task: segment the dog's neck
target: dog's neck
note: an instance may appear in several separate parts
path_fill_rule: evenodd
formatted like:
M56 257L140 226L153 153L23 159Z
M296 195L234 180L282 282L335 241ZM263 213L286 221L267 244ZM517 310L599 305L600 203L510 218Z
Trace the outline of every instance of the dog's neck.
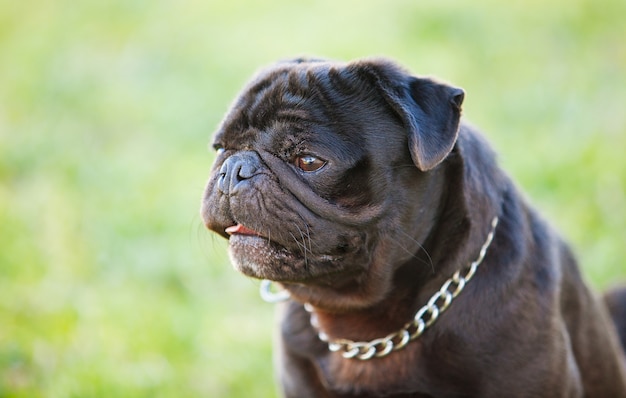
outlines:
M332 339L348 339L356 341L367 341L385 336L401 327L414 316L417 304L417 298L414 293L419 287L421 278L417 275L415 267L406 266L398 270L393 289L387 297L375 305L365 309L346 312L331 312L309 306L311 313L312 320L318 330L326 334Z
M484 258L493 239L499 218L495 216L492 221L490 230L479 252L478 257L462 270L458 270L449 278L443 284L413 316L412 320L406 321L402 327L394 332L389 332L383 337L355 340L344 337L340 339L333 338L331 334L324 331L324 325L338 329L348 327L353 333L362 335L364 328L371 332L375 325L380 325L382 329L386 328L395 321L399 320L398 313L402 314L403 309L409 308L410 300L404 289L394 289L390 297L396 298L391 303L385 299L382 307L384 311L369 311L359 314L355 312L339 315L317 310L309 304L305 304L305 308L310 314L311 324L318 332L319 339L327 343L330 351L339 351L347 359L356 358L362 360L368 360L377 357L387 356L393 351L404 348L407 344L421 336L425 329L437 321L439 315L446 310L474 276ZM406 285L412 292L414 289L405 284L399 284L395 286ZM387 315L389 322L384 322ZM410 278L405 280L418 280Z

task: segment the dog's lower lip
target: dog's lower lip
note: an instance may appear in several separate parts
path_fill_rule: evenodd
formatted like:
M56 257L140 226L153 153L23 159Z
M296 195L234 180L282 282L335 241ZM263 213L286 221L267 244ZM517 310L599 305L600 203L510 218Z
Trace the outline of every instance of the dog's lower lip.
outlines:
M241 224L237 224L226 228L225 231L227 234L232 235L236 234L241 235L260 236L260 234L253 230L248 228Z

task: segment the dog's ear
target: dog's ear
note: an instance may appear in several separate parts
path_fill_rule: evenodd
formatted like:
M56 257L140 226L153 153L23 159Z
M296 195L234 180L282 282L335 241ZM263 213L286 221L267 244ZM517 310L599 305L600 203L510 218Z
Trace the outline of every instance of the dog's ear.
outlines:
M374 83L386 101L398 115L409 132L409 149L414 163L422 171L430 170L444 160L453 148L457 138L460 120L461 108L465 91L427 78L421 78L412 76L392 62L384 60L369 60L359 61L351 65L357 73L374 79Z

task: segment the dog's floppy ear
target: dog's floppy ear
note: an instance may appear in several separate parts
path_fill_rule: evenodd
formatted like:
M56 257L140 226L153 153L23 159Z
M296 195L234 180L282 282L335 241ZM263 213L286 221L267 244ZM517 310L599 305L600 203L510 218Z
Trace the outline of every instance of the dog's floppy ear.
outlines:
M390 61L382 60L369 60L357 62L352 65L359 74L365 73L369 78L373 78L375 84L387 102L402 120L409 133L409 149L414 163L420 170L425 171L432 169L445 159L452 149L457 139L460 120L461 108L465 91L427 78L421 78L412 76Z

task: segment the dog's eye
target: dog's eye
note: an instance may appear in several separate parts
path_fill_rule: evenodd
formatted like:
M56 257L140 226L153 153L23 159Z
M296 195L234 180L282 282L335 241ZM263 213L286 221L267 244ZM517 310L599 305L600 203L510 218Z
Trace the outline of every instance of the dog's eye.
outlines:
M296 158L295 165L302 170L306 172L313 172L318 170L322 168L327 162L323 160L311 155L304 155Z
M213 148L217 153L219 155L221 155L225 150L225 148L220 144L215 144L214 143Z

